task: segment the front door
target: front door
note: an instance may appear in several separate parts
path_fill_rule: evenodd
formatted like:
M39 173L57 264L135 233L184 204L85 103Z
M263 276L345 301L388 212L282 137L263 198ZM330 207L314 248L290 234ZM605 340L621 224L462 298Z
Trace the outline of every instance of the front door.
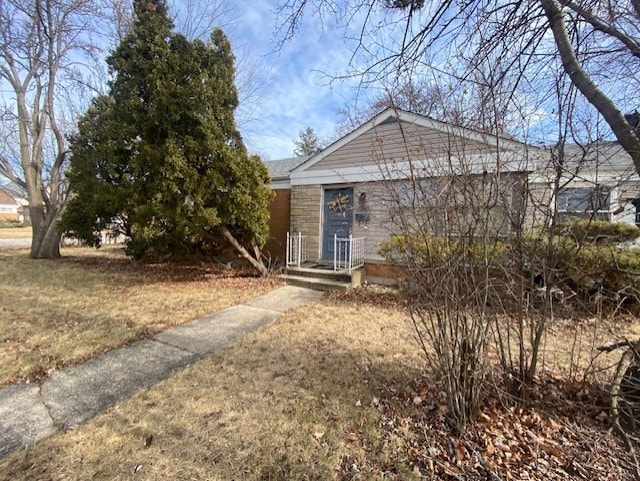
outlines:
M341 238L347 238L351 232L353 217L353 188L343 188L341 189L328 189L324 191L324 218L323 241L322 258L325 260L334 260L334 234Z

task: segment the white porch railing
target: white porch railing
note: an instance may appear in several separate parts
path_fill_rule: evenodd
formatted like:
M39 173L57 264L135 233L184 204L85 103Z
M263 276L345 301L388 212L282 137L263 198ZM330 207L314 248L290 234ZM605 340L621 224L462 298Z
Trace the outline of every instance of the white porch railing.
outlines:
M341 270L346 270L350 271L364 265L364 237L359 238L355 238L351 235L347 238L340 238L336 235L334 235L334 271Z
M290 235L288 231L287 234L286 261L286 267L294 266L300 267L301 264L307 261L307 236L303 236L299 231L297 234Z

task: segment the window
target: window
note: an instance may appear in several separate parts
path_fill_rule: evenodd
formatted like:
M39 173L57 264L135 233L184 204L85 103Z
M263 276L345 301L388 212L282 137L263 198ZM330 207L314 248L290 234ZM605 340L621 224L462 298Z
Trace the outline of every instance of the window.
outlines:
M632 200L632 204L635 208L635 222L636 226L640 227L640 198L636 198Z
M390 192L395 209L391 213L397 216L393 219L400 224L404 230L413 230L435 236L508 236L512 225L508 210L512 207L512 194L514 187L514 179L500 181L497 177L489 177L478 175L460 176L436 177L418 180L414 182L407 181L394 183Z
M605 186L596 186L594 187L574 187L561 189L557 195L557 208L559 212L564 214L569 217L576 217L591 216L595 213L596 220L610 220L610 188Z

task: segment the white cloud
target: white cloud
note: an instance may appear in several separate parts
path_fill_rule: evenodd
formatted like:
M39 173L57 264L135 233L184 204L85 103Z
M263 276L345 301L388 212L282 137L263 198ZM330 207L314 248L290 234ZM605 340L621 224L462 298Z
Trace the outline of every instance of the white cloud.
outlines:
M275 27L275 15L271 10L274 4L263 0L243 4L239 7L241 11L236 32L243 40L259 46L259 54L267 56L265 60L271 67L270 85L261 99L261 110L263 119L259 127L243 134L250 150L264 154L272 159L291 157L295 147L293 143L301 130L311 127L320 138L327 138L333 135L336 119L336 110L343 105L356 85L355 81L334 82L330 84L331 76L346 72L352 54L346 46L342 33L335 26L324 24L324 33L315 19L309 16L301 23L301 29L293 40L285 44L279 52L274 52L276 45L273 38Z

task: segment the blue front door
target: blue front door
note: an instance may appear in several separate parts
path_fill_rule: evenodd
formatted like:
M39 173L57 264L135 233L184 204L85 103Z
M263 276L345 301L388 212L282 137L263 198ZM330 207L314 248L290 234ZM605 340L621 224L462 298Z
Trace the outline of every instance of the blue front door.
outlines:
M350 235L353 221L353 188L343 188L341 189L328 189L324 191L324 220L323 239L322 258L325 260L334 260L334 234L341 238L346 238Z

